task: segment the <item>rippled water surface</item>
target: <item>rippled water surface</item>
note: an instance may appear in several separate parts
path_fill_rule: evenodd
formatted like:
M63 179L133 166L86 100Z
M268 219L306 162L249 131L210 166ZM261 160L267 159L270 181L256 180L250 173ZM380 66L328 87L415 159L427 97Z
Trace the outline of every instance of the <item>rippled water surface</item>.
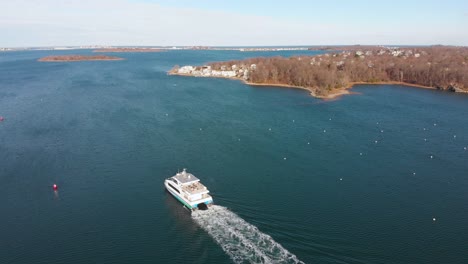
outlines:
M35 60L46 55L69 53L87 54L92 51L75 51L0 52L0 115L5 119L0 124L0 263L214 263L275 261L317 263L468 263L468 149L468 96L409 87L380 85L354 87L356 94L327 102L315 99L302 90L264 87L256 88L231 80L167 76L166 71L175 65L193 64L258 56L308 54L312 52L246 53L234 51L171 51L159 53L117 54L127 60L65 63L40 63ZM184 167L200 178L212 192L218 211L191 215L163 187L163 180ZM52 183L58 183L59 192L52 192Z

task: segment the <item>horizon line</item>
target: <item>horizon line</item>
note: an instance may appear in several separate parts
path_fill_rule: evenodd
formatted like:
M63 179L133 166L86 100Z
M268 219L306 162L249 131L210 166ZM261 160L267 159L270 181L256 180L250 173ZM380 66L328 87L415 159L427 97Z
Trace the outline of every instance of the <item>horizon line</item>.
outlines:
M98 47L131 47L164 48L170 48L177 47L175 48L186 47L199 47L222 48L238 48L261 47L317 47L356 46L360 46L367 47L371 46L394 47L428 47L435 46L458 47L468 47L467 45L458 45L436 44L314 44L292 45L226 45L115 45L92 44L88 45L48 45L40 46L42 45L34 46L8 46L0 47L0 49L28 49L51 48L82 48L82 49Z

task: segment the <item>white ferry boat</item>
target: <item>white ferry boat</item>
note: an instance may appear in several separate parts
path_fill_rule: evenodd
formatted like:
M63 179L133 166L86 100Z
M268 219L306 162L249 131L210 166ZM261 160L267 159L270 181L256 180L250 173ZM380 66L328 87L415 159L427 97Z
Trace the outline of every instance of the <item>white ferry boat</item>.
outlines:
M165 180L165 186L168 191L178 200L186 207L192 211L197 209L206 210L213 202L212 197L208 194L209 190L203 185L197 177L190 173L186 172L186 169L182 169L184 170Z

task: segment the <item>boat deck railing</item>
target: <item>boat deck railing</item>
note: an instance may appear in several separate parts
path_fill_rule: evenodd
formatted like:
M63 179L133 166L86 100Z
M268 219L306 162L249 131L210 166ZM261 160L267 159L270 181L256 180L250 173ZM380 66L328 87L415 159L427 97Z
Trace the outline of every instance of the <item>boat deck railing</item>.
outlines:
M183 197L191 202L197 200L209 198L211 197L210 195L205 193L206 194L202 194L201 197L202 198L196 199L191 199L189 195L185 194L184 193Z

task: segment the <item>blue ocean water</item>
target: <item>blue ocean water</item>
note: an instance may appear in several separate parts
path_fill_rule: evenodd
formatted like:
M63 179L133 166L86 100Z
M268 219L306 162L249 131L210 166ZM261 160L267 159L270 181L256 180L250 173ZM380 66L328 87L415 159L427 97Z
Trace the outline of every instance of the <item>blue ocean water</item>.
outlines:
M208 51L172 51L157 53L117 53L127 60L62 63L43 63L35 61L40 57L59 54L88 54L92 51L29 51L0 53L0 114L4 119L0 126L0 263L230 263L237 254L225 250L226 237L215 240L213 235L226 236L198 223L163 187L163 180L185 167L210 188L216 204L229 210L228 216L241 219L235 223L249 227L259 237L266 235L283 248L305 263L467 263L468 177L468 96L410 87L382 85L357 86L351 90L356 93L331 102L314 99L302 90L268 87L251 87L233 80L169 76L165 73L173 66L263 56L315 54L309 51L269 52ZM52 192L52 183L58 183L59 192ZM219 223L218 232L226 227Z

